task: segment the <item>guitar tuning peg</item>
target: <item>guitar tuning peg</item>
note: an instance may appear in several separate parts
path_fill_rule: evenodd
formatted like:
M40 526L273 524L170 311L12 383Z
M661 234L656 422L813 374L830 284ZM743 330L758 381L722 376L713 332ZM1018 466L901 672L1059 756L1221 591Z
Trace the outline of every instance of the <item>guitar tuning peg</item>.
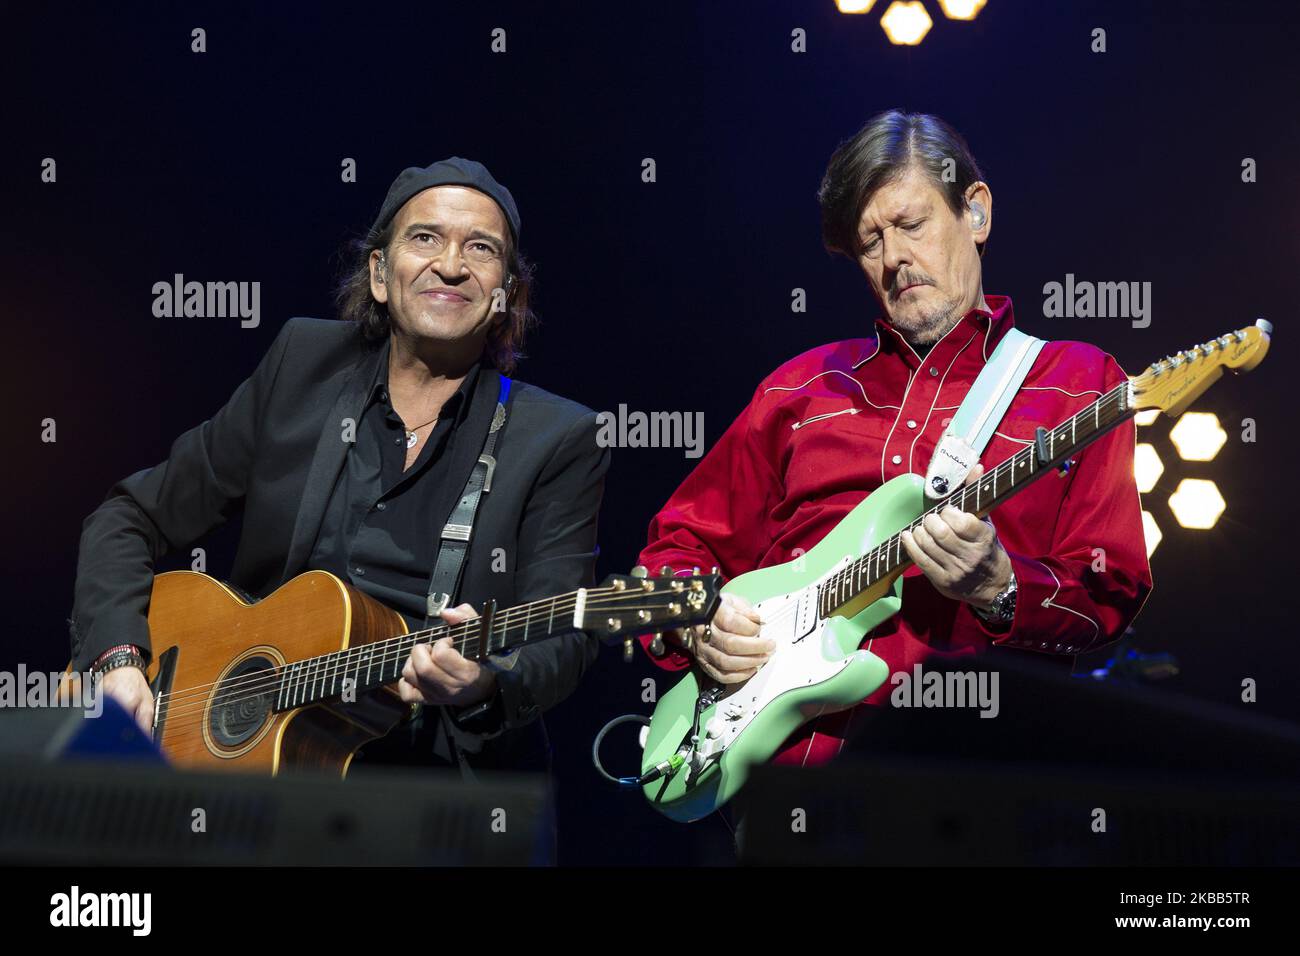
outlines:
M674 571L672 567L665 564L659 569L659 576L668 577L674 576Z
M634 657L634 645L632 637L626 637L623 642L623 653L622 658L624 663L631 663Z
M692 572L693 576L697 576L700 574L700 570L699 566L694 566Z
M718 566L712 566L710 574L717 575L721 572Z
M648 568L643 565L636 565L631 571L631 576L643 579L648 576Z
M651 654L657 657L662 657L665 653L665 647L661 632L654 632L648 648Z

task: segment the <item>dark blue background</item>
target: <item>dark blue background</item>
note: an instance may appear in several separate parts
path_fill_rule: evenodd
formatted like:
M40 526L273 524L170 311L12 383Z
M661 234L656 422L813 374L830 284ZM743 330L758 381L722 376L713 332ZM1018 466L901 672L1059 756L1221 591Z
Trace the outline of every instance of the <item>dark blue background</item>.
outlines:
M374 4L316 8L244 3L23 8L6 14L4 191L5 431L4 664L62 668L80 524L116 479L163 459L173 438L219 408L291 315L331 316L337 248L367 225L397 171L455 153L483 160L521 203L524 251L537 262L540 327L518 376L599 409L703 411L711 445L771 368L812 345L867 333L876 310L863 277L821 249L815 190L831 150L874 113L892 106L941 114L966 135L993 188L995 228L985 261L985 291L1012 295L1021 327L1038 336L1094 341L1134 374L1158 356L1267 316L1277 327L1273 354L1251 377L1218 385L1195 407L1219 413L1231 440L1212 464L1178 463L1161 423L1150 429L1169 467L1148 503L1167 536L1152 560L1157 587L1137 623L1143 648L1176 652L1184 667L1179 690L1238 706L1242 677L1259 680L1258 712L1300 718L1294 609L1292 375L1297 248L1297 20L1292 5L1261 2L1038 2L993 0L973 24L948 21L928 2L936 26L918 49L889 46L874 16L839 16L830 0L803 2ZM558 748L563 862L702 861L725 849L726 832L717 818L685 829L601 785L586 754L603 721L643 706L639 681L658 672L642 659L627 667L612 650L548 721ZM650 517L692 466L677 449L617 450L601 519L602 574L632 565ZM1043 319L1042 286L1070 272L1080 279L1152 282L1154 321L1144 330L1119 319ZM188 279L262 282L262 326L245 331L235 319L154 319L151 286L180 272ZM1211 533L1179 530L1164 501L1182 476L1219 481L1229 509ZM237 539L229 527L209 542L209 571L224 574ZM631 732L610 738L609 760L632 769ZM1237 441L1242 417L1258 421L1257 443ZM490 53L490 30L507 29L508 53ZM190 29L206 28L208 52L190 53ZM1090 53L1092 28L1108 30L1108 53ZM342 158L357 159L359 183L340 182ZM45 156L58 160L58 184L39 181ZM808 313L790 313L792 288L807 290ZM1242 158L1257 159L1259 182L1241 183ZM57 419L58 443L39 441L43 418ZM790 52L792 28L806 29L808 53ZM641 182L642 158L656 159L658 182Z

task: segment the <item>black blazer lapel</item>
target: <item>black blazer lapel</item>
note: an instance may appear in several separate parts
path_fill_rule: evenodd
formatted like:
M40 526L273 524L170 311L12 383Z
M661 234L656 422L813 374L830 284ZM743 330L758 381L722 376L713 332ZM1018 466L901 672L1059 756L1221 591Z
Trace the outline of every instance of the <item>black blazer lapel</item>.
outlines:
M281 583L303 570L319 530L329 498L345 460L350 445L343 440L343 419L351 418L358 428L368 394L381 360L387 357L388 349L386 345L365 353L349 375L325 419L312 459L281 578Z

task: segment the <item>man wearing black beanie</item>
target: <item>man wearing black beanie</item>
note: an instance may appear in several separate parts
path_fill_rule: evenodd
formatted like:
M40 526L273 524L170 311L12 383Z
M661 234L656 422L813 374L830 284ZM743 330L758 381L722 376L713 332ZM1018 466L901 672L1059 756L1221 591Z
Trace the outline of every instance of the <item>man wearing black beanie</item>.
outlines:
M597 516L610 454L596 442L596 414L581 405L511 379L530 323L531 271L519 251L520 219L515 200L482 164L456 157L399 174L367 236L358 244L338 294L341 320L289 319L258 367L217 413L176 440L166 461L119 481L83 525L71 626L74 670L104 669L104 688L149 728L155 703L140 666L118 666L123 655L149 661L148 601L155 562L169 550L182 549L241 510L244 526L229 583L258 599L309 568L326 570L398 612L413 631L435 620L464 621L488 598L504 608L590 585L594 574ZM572 692L599 649L593 638L570 633L477 663L462 656L446 640L414 647L397 688L420 716L406 728L364 748L352 767L395 761L454 767L470 778L476 769L549 769L549 747L540 715Z

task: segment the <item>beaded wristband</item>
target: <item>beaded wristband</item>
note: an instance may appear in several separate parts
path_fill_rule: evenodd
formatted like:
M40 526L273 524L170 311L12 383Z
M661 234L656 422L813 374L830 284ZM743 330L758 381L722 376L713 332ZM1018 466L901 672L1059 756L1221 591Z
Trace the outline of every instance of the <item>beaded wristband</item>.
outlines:
M138 646L130 644L121 644L109 648L100 654L91 665L93 667L104 661L116 652L124 651L128 651L143 657L141 649Z
M135 649L129 650L118 650L106 659L103 654L91 668L91 674L101 677L110 671L125 666L138 666L142 671L146 671L146 664L143 657Z

